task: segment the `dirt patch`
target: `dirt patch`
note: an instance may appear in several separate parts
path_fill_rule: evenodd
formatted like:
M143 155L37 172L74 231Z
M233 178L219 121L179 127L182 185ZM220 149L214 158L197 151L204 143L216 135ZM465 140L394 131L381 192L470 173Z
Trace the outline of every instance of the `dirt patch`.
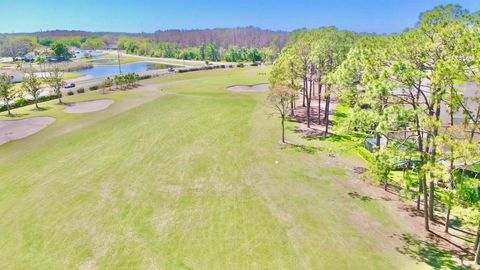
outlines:
M72 103L68 104L66 110L65 108L64 112L69 113L85 113L98 111L103 110L107 108L112 104L114 103L114 101L109 99L102 99L100 100L88 101L84 102Z
M269 90L270 84L266 83L262 84L252 85L236 85L228 87L227 88L228 91L239 93L246 92L265 92Z
M34 117L25 119L17 120L10 120L0 121L0 145L8 142L14 140L21 139L36 133L43 129L54 122L56 118L50 117Z

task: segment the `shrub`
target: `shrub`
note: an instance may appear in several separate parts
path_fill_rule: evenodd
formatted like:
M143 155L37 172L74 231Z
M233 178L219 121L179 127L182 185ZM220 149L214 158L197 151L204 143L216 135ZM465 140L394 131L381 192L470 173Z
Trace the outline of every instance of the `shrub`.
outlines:
M74 95L74 92L73 91L69 91L68 90L67 95L72 96L70 95Z
M14 106L17 107L22 107L28 105L28 100L24 99L26 98L21 97L16 100L15 101Z
M244 68L245 67L244 63L240 63L236 66L239 68Z
M90 91L94 91L99 89L99 86L97 85L93 85L95 86L91 86L89 89Z
M26 99L22 97L20 98L19 98L12 104L10 104L10 109L13 109L29 105L34 104L34 100L32 99ZM53 94L54 95L42 96L38 98L38 102L43 102L59 98L59 95ZM0 108L0 112L6 111L7 110L6 105L1 105Z
M77 93L84 93L85 91L85 89L83 88L79 88L77 91Z

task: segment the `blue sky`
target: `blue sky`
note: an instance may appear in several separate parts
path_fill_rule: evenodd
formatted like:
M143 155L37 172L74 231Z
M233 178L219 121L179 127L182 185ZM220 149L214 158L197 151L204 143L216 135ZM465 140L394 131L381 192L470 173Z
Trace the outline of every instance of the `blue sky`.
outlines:
M386 33L399 32L408 27L414 26L420 13L441 4L456 3L472 11L480 11L480 0L456 0L451 1L435 0L293 0L286 1L262 0L213 0L207 1L179 0L115 0L111 1L101 0L78 0L74 1L48 0L0 0L0 32L7 33L60 29L97 31L150 32L160 29L197 29L221 27L254 26L275 30L292 30L305 27L311 28L334 25L341 29L346 29L361 32L369 32Z

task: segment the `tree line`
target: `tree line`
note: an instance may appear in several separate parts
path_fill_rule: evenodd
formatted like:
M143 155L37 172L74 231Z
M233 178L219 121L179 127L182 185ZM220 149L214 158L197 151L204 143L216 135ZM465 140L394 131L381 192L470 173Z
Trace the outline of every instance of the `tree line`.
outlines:
M174 42L156 42L152 39L148 38L120 37L117 44L117 49L124 50L128 53L145 56L162 57L188 60L211 61L244 62L259 62L264 61L273 62L279 53L281 44L278 39L273 39L270 45L265 48L247 47L240 47L232 45L225 48L217 46L216 42L203 43L198 46L184 47Z
M37 58L54 57L60 60L65 60L71 57L72 55L70 48L71 47L96 50L106 48L106 42L113 42L109 37L87 36L64 37L53 39L54 38L23 35L11 35L7 36L0 36L0 56L12 57L15 62L18 58L23 57L32 52Z
M33 97L33 102L35 105L35 109L41 109L38 104L40 100L40 95L43 90L42 85L48 85L52 89L56 98L58 98L59 104L63 104L62 98L63 96L61 91L65 83L64 78L64 74L60 66L54 65L49 72L45 72L42 77L36 74L36 70L32 67L27 68L25 71L24 79L19 88L14 84L10 75L3 73L0 74L0 98L4 103L7 110L7 115L11 117L14 116L11 112L11 108L10 103L15 100L22 99L25 94L27 94Z
M478 179L470 173L480 160L480 94L465 90L464 84L470 82L480 84L480 15L464 9L458 5L446 5L421 14L416 27L395 35L362 35L330 28L296 32L275 62L270 79L273 86L268 98L280 113L283 125L285 111L294 116L297 101L306 108L307 125L315 121L325 126L325 135L329 135L329 105L333 95L350 108L344 130L354 138L373 138L375 149L369 170L370 174L383 183L385 189L389 188L391 172L397 170L404 171L399 184L404 195L415 198L418 210L423 214L425 230L430 231L430 222L438 218L437 209L442 209L445 216L445 233L449 230L452 208L463 209L467 214L461 217L478 226L475 248L475 263L480 264L480 188ZM311 101L314 96L321 101L316 115L312 115Z

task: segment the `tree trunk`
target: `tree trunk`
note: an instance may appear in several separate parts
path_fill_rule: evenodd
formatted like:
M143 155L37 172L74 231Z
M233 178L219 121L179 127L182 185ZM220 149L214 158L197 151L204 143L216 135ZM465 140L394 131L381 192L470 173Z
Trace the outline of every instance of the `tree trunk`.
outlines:
M429 217L432 222L434 219L434 183L435 182L431 181L429 183Z
M282 124L282 143L285 143L285 126L284 128L285 117L282 117L281 126Z
M293 118L294 114L294 109L295 105L294 102L294 98L292 95L290 102L290 114Z
M330 85L327 85L325 91L325 103L326 101L325 108L325 132L324 136L328 136L329 130L329 115L330 97L330 92L329 94L330 89Z
M35 101L35 105L36 109L39 109L38 103L38 99L35 95L34 99Z
M306 114L307 118L307 127L310 128L311 113L311 109L312 91L312 81L310 78L309 82L306 83L306 100L307 110Z
M449 225L450 218L451 206L448 206L447 209L446 218L445 227L444 231L447 233L448 233Z
M302 106L305 107L306 107L306 90L307 92L306 87L306 75L303 80L303 102Z
M5 99L4 101L8 112L8 116L12 116L10 109L10 105L9 104L8 99Z
M321 85L319 80L318 85L318 89L319 87L318 92L318 124L321 125L321 97L322 83Z
M422 181L419 181L419 193L417 197L417 210L419 211L420 209L421 195L423 191L423 185Z
M429 222L428 207L429 203L428 202L428 195L426 185L426 180L425 176L422 176L422 184L424 188L423 187L423 192L424 210L425 230L428 231L429 231Z
M476 238L474 246L475 248L476 251L478 246L479 246L480 238L480 222L477 228Z
M477 244L475 251L475 265L480 265L480 245Z
M384 190L387 191L388 189L388 180L386 177L384 180Z

